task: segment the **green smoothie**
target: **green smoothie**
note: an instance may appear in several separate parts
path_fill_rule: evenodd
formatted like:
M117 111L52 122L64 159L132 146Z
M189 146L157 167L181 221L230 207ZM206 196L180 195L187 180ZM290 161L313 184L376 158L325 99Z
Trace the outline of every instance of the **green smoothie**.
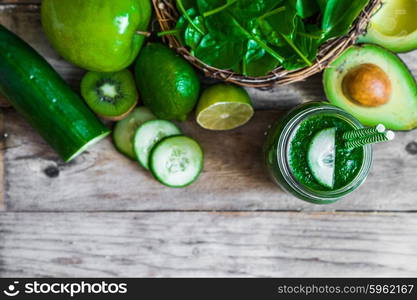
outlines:
M356 147L350 147L350 140L345 138L365 128L356 118L337 107L324 102L309 102L296 107L285 115L280 117L268 132L263 150L265 163L271 177L282 189L303 200L318 204L330 204L340 199L359 188L365 180L369 172L372 161L372 147L368 145Z
M329 115L314 115L301 122L295 131L290 143L289 151L288 151L290 166L293 175L299 182L312 189L319 190L330 190L332 189L319 183L314 177L308 163L307 154L309 150L311 142L314 136L323 129L332 128L336 128L335 151L334 184L333 189L339 189L349 184L357 175L362 165L364 152L363 148L347 149L344 146L344 142L342 138L343 133L355 129L351 124L344 120L335 116Z

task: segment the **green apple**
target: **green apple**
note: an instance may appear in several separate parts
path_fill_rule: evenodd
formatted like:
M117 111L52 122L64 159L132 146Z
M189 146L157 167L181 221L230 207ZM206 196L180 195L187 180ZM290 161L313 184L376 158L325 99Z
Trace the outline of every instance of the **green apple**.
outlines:
M47 37L55 49L67 60L80 67L91 71L102 72L115 72L125 68L132 63L140 51L145 39L143 32L147 31L151 16L151 0L43 0L41 11L42 24Z

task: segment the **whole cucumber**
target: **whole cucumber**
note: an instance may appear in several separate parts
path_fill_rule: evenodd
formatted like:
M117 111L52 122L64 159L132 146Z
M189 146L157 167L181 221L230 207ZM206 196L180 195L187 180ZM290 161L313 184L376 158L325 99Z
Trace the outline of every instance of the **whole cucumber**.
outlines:
M69 161L82 152L90 145L107 136L110 132L88 108L83 101L67 84L54 69L50 66L46 60L24 41L0 24L0 91L10 102L14 107L40 134L56 151L65 162Z

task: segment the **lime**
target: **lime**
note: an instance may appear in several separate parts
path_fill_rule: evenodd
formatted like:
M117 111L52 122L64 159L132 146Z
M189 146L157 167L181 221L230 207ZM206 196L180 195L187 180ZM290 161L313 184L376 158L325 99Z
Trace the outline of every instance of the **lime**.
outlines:
M187 119L188 115L194 108L198 100L200 89L200 83L197 75L190 64L171 49L164 45L156 43L151 43L142 49L136 64L135 71L137 84L139 89L142 101L159 119L183 121Z
M250 98L245 89L237 86L225 84L218 84L206 89L203 93L199 101L196 111L196 117L197 123L205 129L214 130L231 130L243 125L251 119L254 113Z

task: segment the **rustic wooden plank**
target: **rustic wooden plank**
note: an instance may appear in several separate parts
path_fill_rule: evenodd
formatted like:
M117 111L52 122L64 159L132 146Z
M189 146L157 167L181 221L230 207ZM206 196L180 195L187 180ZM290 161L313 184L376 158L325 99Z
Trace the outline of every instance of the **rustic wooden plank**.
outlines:
M0 93L0 108L6 107L4 108L11 107L11 105L7 99L2 95Z
M4 114L3 109L0 108L0 211L4 211L6 206L5 205L5 194L4 192L5 188L4 167L4 159L5 141L6 135L5 137L4 124Z
M24 5L29 4L40 4L41 2L41 0L0 0L0 5L11 4L20 4Z
M312 206L296 200L283 193L268 181L260 160L260 150L263 140L263 131L279 114L272 112L258 112L256 118L244 128L229 133L216 133L204 131L191 122L184 124L184 129L199 140L206 150L207 162L205 172L198 183L184 190L173 190L161 187L136 165L116 153L108 139L70 164L64 165L44 143L11 109L6 116L6 131L10 136L6 144L6 198L8 208L12 210L163 210L168 209L183 210L230 209L259 210L282 209L355 210L417 210L415 195L417 188L414 172L416 168L416 150L417 132L399 134L399 138L393 143L376 146L374 167L366 186L348 199L333 206L323 207ZM0 21L20 35L45 56L76 89L83 71L72 66L60 58L49 46L41 31L37 5L0 5ZM258 108L277 108L286 109L302 101L323 99L320 75L306 82L279 88L263 90L249 89ZM417 51L403 56L413 71L417 75Z
M357 192L340 202L330 206L315 206L296 200L280 190L269 180L261 160L261 149L266 128L281 114L275 111L259 111L249 124L235 131L223 133L210 132L202 129L191 120L181 125L185 132L199 140L205 150L206 156L205 170L198 182L184 189L169 189L159 184L134 162L125 158L116 151L108 138L69 164L62 163L58 157L28 125L15 113L11 111L5 115L7 135L5 158L7 208L11 210L178 210L279 210L283 209L298 210L417 210L417 203L415 199L417 188L415 173L417 166L416 152L417 131L409 133L399 133L396 141L388 144L375 145L374 166L366 184Z
M93 162L94 168L90 170L94 173L83 172L83 174L89 173L91 177L85 185L80 189L86 191L81 195L71 195L73 190L74 178L69 179L65 184L66 179L62 175L68 173L61 170L61 175L59 181L63 183L58 187L54 181L45 176L45 170L49 170L53 175L53 168L49 168L57 165L57 159L36 135L26 136L26 138L22 135L31 132L30 128L11 112L8 115L8 128L7 130L11 137L8 141L8 149L10 156L10 162L7 173L10 178L16 176L12 174L20 174L28 172L33 175L33 170L40 168L42 185L55 191L53 197L57 196L57 193L63 197L69 199L63 195L68 194L69 198L75 197L79 199L85 197L91 200L97 197L103 197L110 200L108 203L114 203L114 197L118 198L118 192L113 190L114 184L104 184L98 180L94 183L90 180L92 178L98 178L97 174L105 175L106 166L99 167L95 161ZM5 25L27 41L46 57L63 76L66 79L76 88L77 88L82 71L75 68L63 60L49 47L48 43L42 33L39 18L38 7L33 5L27 6L17 6L9 5L0 9L0 19ZM126 186L135 187L140 187L136 182L149 182L151 185L151 191L138 193L136 189L133 195L128 195L126 199L128 204L133 199L137 199L137 195L141 195L142 203L144 197L149 204L145 207L160 207L160 204L155 205L154 200L156 192L160 186L149 179L149 176L138 170L136 165L122 158L115 153L108 142L101 145L102 148L96 148L93 153L104 154L109 158L108 162L114 160L121 164L120 171L123 173L121 178L129 177L133 180L128 179L125 184L120 184L119 180L113 182L118 186L126 188ZM283 98L279 106L287 108L301 101L299 97L300 93L307 93L311 90L317 90L311 85L307 85L304 89L297 90L294 86L286 88L281 90L280 95L270 90L263 91L257 90L250 91L256 100L258 107L267 107L266 103L271 101L271 95L275 99ZM8 192L9 198L10 209L30 209L30 207L38 207L32 203L28 205L24 204L20 207L18 199L24 199L14 193L17 192L28 200L38 202L40 198L32 193L34 191L31 187L23 188L26 185L17 184L11 179L6 185L12 189ZM188 195L189 190L174 193L164 188L158 198L164 201L171 195L183 198ZM262 180L255 180L247 187L259 187L261 183L265 181L265 176L259 164L256 163L254 176L260 173ZM21 170L17 165L24 166L25 160L22 156L29 158L42 163L36 166L29 164L31 169ZM208 180L204 185L204 190L209 192L207 197L212 198L214 194L210 193L212 180ZM194 203L196 202L194 194L186 198L191 209L195 207ZM245 136L249 144L239 146L241 152L248 148L253 142L249 136ZM223 165L224 173L231 178L237 173L234 169L226 170ZM46 153L47 156L52 157L53 163L49 158L45 161L41 158L35 155L40 152ZM216 135L212 133L204 132L208 139L206 143L213 144L212 140ZM240 131L230 141L242 140L241 136L247 133ZM224 194L230 196L233 190L240 190L241 186L235 185L232 189L226 188L230 191ZM258 136L262 138L262 132L266 127L266 123L256 131ZM246 173L250 172L253 168L250 161L245 163L248 167ZM212 164L215 169L219 164L219 158L215 158ZM226 145L231 148L224 153L233 152L233 143L230 142ZM14 146L18 145L26 145L30 147L35 147L31 150ZM221 138L227 140L229 135L222 135ZM17 161L12 149L17 150ZM275 190L274 186L269 183L269 189ZM123 210L123 206L120 202L117 207ZM316 80L317 85L321 84L318 76ZM100 203L98 209L106 207ZM254 156L259 157L258 153L255 151ZM126 176L129 173L136 174L132 176ZM220 176L219 179L223 180L225 176ZM72 205L67 209L75 209ZM131 209L130 203L126 208ZM110 170L115 167L109 165ZM29 191L29 198L27 193L23 190ZM75 175L74 171L70 171L71 174ZM24 142L27 137L29 142ZM192 130L198 130L194 126ZM68 171L68 165L64 169ZM243 178L248 177L244 173ZM192 189L196 192L196 186ZM58 201L62 204L66 201ZM84 160L85 155L80 160ZM240 169L237 165L235 169ZM135 177L137 173L140 177ZM84 178L81 182L86 182ZM94 206L89 209L95 209ZM250 150L257 151L260 149ZM63 169L60 164L59 168ZM29 32L26 28L30 28ZM66 185L69 189L65 188Z
M95 277L134 277L231 276L235 277L262 276L294 277L351 276L415 276L417 269L417 215L413 213L408 214L312 213L308 214L300 213L45 213L2 213L0 219L1 240L0 249L0 277L42 277L46 276Z
M269 181L260 162L261 153L260 148L264 130L277 112L262 112L253 120L255 127L251 124L233 132L225 133L215 133L203 130L192 121L181 125L185 132L199 139L206 153L206 165L204 173L197 183L185 189L170 189L164 187L151 178L149 174L139 167L137 163L126 159L115 150L109 139L101 143L69 164L63 164L53 151L13 112L6 114L6 130L8 137L6 144L6 194L8 209L15 210L45 209L50 210L126 210L139 209L143 210L166 209L228 209L262 207L262 202L257 204L260 196L267 196L266 201L278 198L292 199L278 190Z

